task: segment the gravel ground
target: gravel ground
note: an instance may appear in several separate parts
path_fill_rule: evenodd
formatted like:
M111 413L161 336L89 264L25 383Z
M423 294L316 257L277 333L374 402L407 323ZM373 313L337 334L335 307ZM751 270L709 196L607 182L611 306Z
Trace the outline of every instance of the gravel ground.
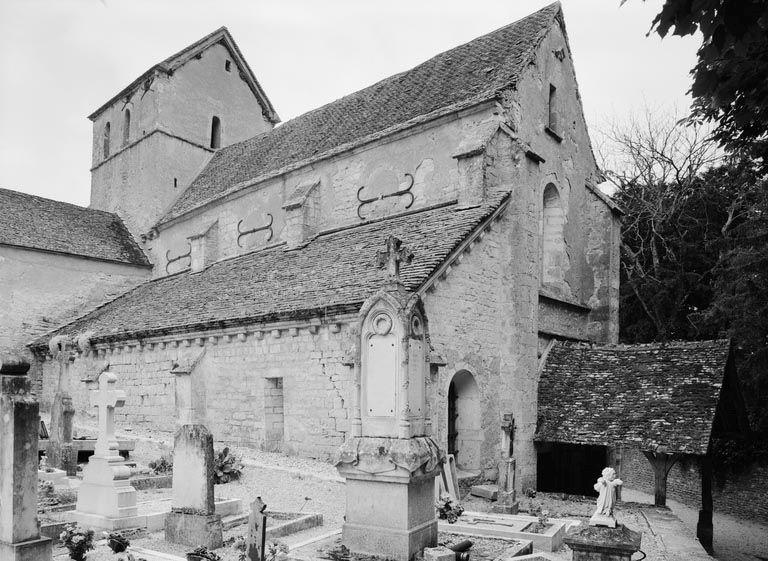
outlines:
M324 534L342 525L345 506L344 482L330 463L249 449L231 447L242 458L245 468L242 480L223 485L216 485L215 491L217 498L242 498L245 511L249 510L250 502L259 495L267 505L268 510L291 512L321 512L324 517L324 525L289 536L281 540L290 545ZM768 526L743 521L715 512L715 558L721 561L759 561L768 559ZM666 558L659 542L653 535L642 513L644 503L652 503L652 497L625 489L622 502L617 507L617 515L621 522L630 527L644 532L643 547L649 560ZM549 512L550 517L572 518L586 522L594 507L594 498L542 493L533 498L519 497L521 510L525 512L537 504ZM130 458L144 467L151 461L172 453L172 436L167 434L147 434L134 431L118 431L118 435L136 439L136 448ZM181 555L186 551L186 547L164 543L161 533L135 540L135 545ZM670 507L689 529L694 537L698 512L671 500ZM467 495L462 502L466 509L472 511L489 511L492 503ZM170 489L140 492L140 501L169 496ZM80 433L93 433L96 427L86 420L81 419L78 428ZM244 534L246 525L225 532L225 539ZM220 550L225 560L238 558L231 547ZM570 551L564 547L556 556L564 561L570 559ZM100 561L102 552L89 554L89 561ZM108 559L114 559L110 551Z
M714 558L720 561L763 561L768 560L768 525L743 520L721 513L713 512L714 538ZM698 511L675 501L668 500L668 505L673 513L678 516L689 531L691 536L695 536L698 519ZM622 490L623 498L643 503L653 504L653 496L633 490Z

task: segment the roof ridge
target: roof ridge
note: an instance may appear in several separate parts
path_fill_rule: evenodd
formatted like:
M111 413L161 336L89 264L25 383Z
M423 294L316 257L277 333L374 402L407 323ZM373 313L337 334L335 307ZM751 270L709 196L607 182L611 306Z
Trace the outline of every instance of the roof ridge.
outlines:
M44 197L39 195L2 187L0 187L0 191L4 191L10 193L40 200L54 203L62 205L66 205L77 209L95 213L100 213L112 216L123 222L121 218L117 214L113 212L80 205L66 201Z
M443 110L469 102L488 99L517 80L540 44L542 39L562 12L560 4L555 2L497 29L441 52L399 73L385 77L372 84L303 113L268 131L220 149L167 210L158 222L158 226L180 217L203 205L216 201L242 186L248 187L257 178L297 165L309 164L338 150L350 150L387 131L426 116L441 117ZM489 64L484 70L482 61Z
M298 115L282 123L273 129L258 134L227 146L216 152L224 153L236 147L260 137L268 135L274 131L287 126L302 118L315 114L328 107L358 94L394 80L445 55L458 50L477 41L487 38L538 14L546 11L556 6L560 9L560 2L556 1L536 11L505 25L436 54L398 73L384 77L375 82L357 90L348 93ZM512 56L511 52L508 56Z

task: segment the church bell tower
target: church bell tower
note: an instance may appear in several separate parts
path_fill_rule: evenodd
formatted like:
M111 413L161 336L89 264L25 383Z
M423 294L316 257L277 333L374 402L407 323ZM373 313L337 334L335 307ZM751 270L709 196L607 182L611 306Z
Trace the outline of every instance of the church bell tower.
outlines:
M222 27L148 70L89 116L93 124L91 208L118 213L136 239L146 234L218 150L269 130L280 120L227 29Z

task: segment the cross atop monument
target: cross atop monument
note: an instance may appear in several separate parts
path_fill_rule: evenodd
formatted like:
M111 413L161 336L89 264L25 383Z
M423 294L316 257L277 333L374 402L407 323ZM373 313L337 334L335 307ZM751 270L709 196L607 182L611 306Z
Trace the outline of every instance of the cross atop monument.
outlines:
M411 262L414 256L412 252L406 247L402 247L402 241L391 234L387 239L386 244L387 250L377 252L377 264L379 268L387 267L387 279L396 283L401 283L400 274L400 263L403 262L407 264Z
M99 378L99 389L91 391L91 406L98 408L99 426L99 433L95 449L95 455L99 457L105 457L118 455L118 445L116 441L114 430L114 418L115 408L124 406L126 395L124 391L113 389L116 379L115 375L109 372L104 372Z

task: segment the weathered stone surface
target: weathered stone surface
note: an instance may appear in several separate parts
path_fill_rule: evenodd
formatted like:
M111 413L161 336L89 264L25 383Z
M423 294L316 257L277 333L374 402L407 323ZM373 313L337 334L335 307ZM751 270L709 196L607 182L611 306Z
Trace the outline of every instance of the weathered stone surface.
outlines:
M37 473L38 469L37 446L39 431L39 407L31 391L31 383L27 376L29 364L15 357L1 357L0 363L0 461L0 558L4 561L45 561L51 559L51 543L49 539L40 537L37 515Z
M250 561L261 561L264 554L266 535L266 517L265 513L266 505L261 499L261 497L257 497L250 505L251 510L249 514L248 525L248 533L246 539L246 555Z
M498 497L498 487L495 485L473 485L470 490L471 495L487 499L492 501L496 501Z
M642 533L631 530L622 524L615 528L611 528L591 526L581 526L567 533L563 541L573 552L573 561L630 561L632 554L639 550L641 546Z
M456 557L456 553L454 551L443 546L436 547L428 547L423 550L424 561L455 561Z
M174 442L173 499L173 504L175 508L206 515L214 513L213 454L213 436L204 425L184 425L177 431Z
M223 546L221 516L214 514L205 515L181 512L173 510L165 517L165 541L193 546L205 546L212 550Z

